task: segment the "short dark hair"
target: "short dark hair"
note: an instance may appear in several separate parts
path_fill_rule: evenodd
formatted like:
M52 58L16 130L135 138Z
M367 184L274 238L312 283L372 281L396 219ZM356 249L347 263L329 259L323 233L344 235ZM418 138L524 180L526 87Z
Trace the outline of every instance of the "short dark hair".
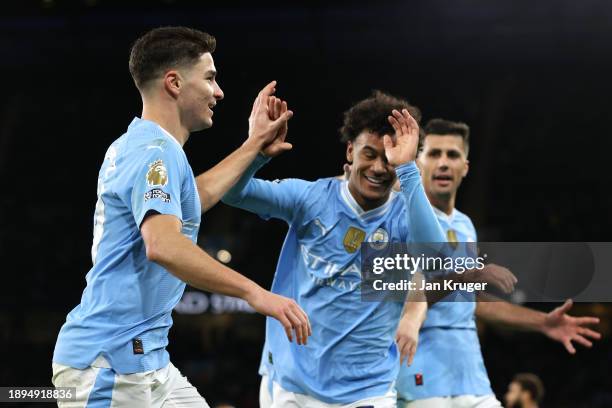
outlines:
M368 131L380 135L388 134L392 135L394 132L393 128L388 121L388 117L394 108L398 110L407 109L416 121L419 122L421 118L421 113L418 108L410 104L405 100L393 96L375 89L370 97L360 101L344 112L343 126L340 128L341 140L343 142L353 141L356 137L364 131Z
M528 392L531 396L533 400L539 403L542 401L545 392L543 383L540 378L536 375L531 373L520 373L515 375L512 381L518 383L523 390Z
M439 135L456 135L462 138L466 154L469 150L469 141L470 129L468 125L462 122L457 122L439 118L435 118L428 121L424 128L424 132L421 133L421 146L423 145L425 137L432 134Z
M161 75L165 70L186 64L195 63L203 54L215 52L216 42L214 37L204 32L191 28L176 26L178 27L162 27L151 30L136 40L131 49L129 63L129 69L137 88L141 90L150 81Z

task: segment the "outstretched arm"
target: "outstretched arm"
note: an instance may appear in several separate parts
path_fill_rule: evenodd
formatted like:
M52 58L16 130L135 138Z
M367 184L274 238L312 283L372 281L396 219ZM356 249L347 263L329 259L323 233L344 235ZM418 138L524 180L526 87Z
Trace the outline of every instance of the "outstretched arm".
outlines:
M307 338L312 333L307 316L294 300L277 295L265 290L254 282L235 271L216 261L181 233L181 221L173 215L157 214L146 217L141 226L141 231L145 246L147 259L159 264L174 275L185 282L199 289L215 292L244 299L259 313L276 318L283 326L290 341L293 339L293 329L298 344L306 344Z
M574 317L567 314L573 304L572 300L568 300L562 305L547 313L506 302L489 294L480 294L477 299L476 316L490 323L509 326L520 329L539 332L558 342L562 343L570 354L575 354L576 351L572 343L574 341L586 347L592 347L592 342L588 339L599 340L602 335L586 326L599 323L599 319L595 317Z
M203 213L215 205L238 180L259 153L278 138L278 134L284 129L286 134L286 124L293 114L287 107L286 103L276 99L284 107L284 111L273 119L270 113L270 101L275 90L276 81L272 81L260 91L254 103L249 120L249 136L242 146L228 156L214 167L196 177L196 181ZM292 147L286 142L280 146L276 143L277 149L287 150Z

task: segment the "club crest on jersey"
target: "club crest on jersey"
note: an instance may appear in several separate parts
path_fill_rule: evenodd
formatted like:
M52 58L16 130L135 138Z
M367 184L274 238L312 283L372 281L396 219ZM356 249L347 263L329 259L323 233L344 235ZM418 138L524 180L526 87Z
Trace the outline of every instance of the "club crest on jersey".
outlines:
M377 250L381 250L385 248L388 244L389 236L388 232L383 228L378 228L372 233L368 239L369 244L372 249Z
M366 233L362 230L355 227L350 227L344 237L343 242L344 247L348 253L353 253L358 250L361 245L365 239Z
M146 175L147 184L150 186L163 186L167 185L168 181L168 172L163 162L160 158L149 165L149 169Z

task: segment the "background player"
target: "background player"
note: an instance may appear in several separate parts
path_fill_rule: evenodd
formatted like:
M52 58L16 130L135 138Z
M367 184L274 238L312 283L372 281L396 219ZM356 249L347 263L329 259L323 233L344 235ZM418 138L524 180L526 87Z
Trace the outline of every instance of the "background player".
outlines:
M530 373L521 373L514 376L514 377L508 386L508 390L505 396L506 408L538 408L543 399L545 392L544 386L540 378L534 374Z
M483 361L476 329L474 315L487 321L541 332L554 340L561 342L571 354L575 353L572 340L589 347L593 344L586 338L599 339L600 334L583 326L599 322L597 318L587 317L574 318L565 314L572 306L571 300L548 314L501 301L491 302L494 298L480 298L476 304L474 294L462 293L451 294L464 297L463 301L443 301L430 306L424 323L408 313L402 317L398 330L398 342L413 351L419 342L413 365L401 367L397 383L399 406L414 407L497 407L502 406L493 394ZM465 124L439 119L433 119L425 125L421 151L417 160L425 190L441 225L446 231L449 241L464 242L477 241L477 235L470 218L455 208L456 195L462 180L468 173L469 129Z
M293 298L302 305L312 320L313 335L308 345L299 349L278 336L283 331L276 322L267 319L266 340L262 361L262 397L268 397L267 376L272 390L272 401L262 398L262 404L270 403L272 407L302 407L347 406L395 407L396 401L393 385L398 369L394 335L403 305L396 302L363 302L359 285L361 281L360 244L377 236L386 242L441 242L444 237L422 188L417 168L414 162L418 141L417 110L404 101L379 92L356 104L345 113L342 136L347 145L346 158L354 167L348 182L329 177L312 182L294 179L271 182L250 178L268 159L259 157L240 181L222 200L228 204L254 212L265 218L279 218L289 223L289 230L282 249L272 287L273 292ZM397 175L400 181L402 197L391 190ZM281 115L285 108L276 100L275 107L276 116Z
M295 301L270 293L236 272L215 261L196 245L201 213L214 205L291 116L288 110L275 121L269 120L266 101L274 91L275 82L264 87L255 101L249 121L249 137L243 145L212 169L195 179L182 147L191 132L212 127L213 106L224 96L216 80L216 69L211 55L215 48L215 39L206 33L183 27L167 27L153 30L136 41L130 55L130 71L143 100L142 119L134 119L127 131L109 147L99 173L92 256L94 265L87 275L87 284L80 303L69 315L59 334L53 358L53 381L56 386L76 387L78 406L149 407L207 407L206 402L170 362L166 348L168 331L172 324L171 311L180 299L187 282L195 287L245 299L255 310L279 319L291 340L291 327L295 328L298 344L304 343L309 333L308 319ZM291 148L284 143L278 148Z

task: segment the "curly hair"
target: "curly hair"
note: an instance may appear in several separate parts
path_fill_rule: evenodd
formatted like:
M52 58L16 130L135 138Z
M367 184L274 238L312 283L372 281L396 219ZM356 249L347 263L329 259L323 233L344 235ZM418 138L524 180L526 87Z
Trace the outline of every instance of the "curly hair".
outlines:
M370 97L360 101L344 112L343 126L339 129L342 142L352 141L364 131L368 131L381 136L387 134L394 134L393 128L387 120L393 109L401 110L406 108L418 123L421 119L421 111L415 106L411 105L405 100L393 96L375 89Z
M161 76L166 70L187 64L194 64L203 54L215 52L216 42L214 37L202 31L185 27L175 26L177 27L162 27L151 30L136 40L131 49L129 61L129 70L138 89L142 90L148 82Z

